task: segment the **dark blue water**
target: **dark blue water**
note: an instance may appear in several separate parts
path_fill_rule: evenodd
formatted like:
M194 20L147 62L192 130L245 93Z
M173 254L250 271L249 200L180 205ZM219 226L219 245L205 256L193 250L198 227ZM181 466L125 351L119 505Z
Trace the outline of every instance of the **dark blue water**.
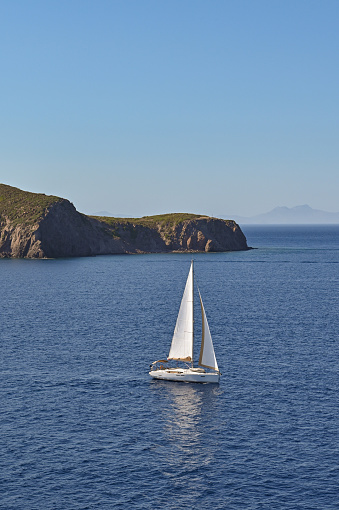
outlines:
M339 298L339 227L257 227L243 227L250 245L259 248L248 252L195 255L195 271L207 313L222 376L220 385L199 385L154 381L147 376L150 362L167 355L191 256L174 254L160 255L116 256L42 261L0 260L1 312L0 507L7 510L96 509L289 509L326 510L338 508L339 464L338 402L339 386Z

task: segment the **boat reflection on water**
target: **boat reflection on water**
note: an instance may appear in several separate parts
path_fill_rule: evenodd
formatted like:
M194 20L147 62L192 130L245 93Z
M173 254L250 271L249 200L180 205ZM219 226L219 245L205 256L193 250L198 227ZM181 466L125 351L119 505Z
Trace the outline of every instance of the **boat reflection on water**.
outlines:
M176 485L190 486L191 482L188 474L194 472L197 477L201 467L207 467L214 460L215 452L218 446L214 439L211 443L211 438L216 437L213 433L215 425L218 421L215 416L218 411L219 396L222 392L219 386L208 384L204 385L178 384L174 382L158 382L152 386L161 398L162 409L161 414L163 443L157 445L157 452L167 461L162 464L163 474L172 478ZM196 478L193 486L197 489Z

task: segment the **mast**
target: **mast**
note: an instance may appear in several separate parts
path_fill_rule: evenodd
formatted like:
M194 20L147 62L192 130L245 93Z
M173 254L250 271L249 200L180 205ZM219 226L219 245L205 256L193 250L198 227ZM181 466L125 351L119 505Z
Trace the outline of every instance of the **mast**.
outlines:
M194 366L194 274L193 259L191 260L192 270L192 313L192 332L193 330L192 339L192 369Z

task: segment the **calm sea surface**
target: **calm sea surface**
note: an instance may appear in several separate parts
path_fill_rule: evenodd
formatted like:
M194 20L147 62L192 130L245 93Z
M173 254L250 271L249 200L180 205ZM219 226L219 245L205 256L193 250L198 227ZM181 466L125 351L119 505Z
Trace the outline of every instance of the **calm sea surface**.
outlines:
M201 290L222 376L220 385L200 385L154 381L148 375L149 363L167 354L192 256L184 254L117 256L55 260L0 260L1 309L0 314L1 355L0 408L0 508L8 510L105 509L288 509L327 510L339 508L339 338L339 227L243 227L249 245L259 248L247 252L194 255L196 277Z

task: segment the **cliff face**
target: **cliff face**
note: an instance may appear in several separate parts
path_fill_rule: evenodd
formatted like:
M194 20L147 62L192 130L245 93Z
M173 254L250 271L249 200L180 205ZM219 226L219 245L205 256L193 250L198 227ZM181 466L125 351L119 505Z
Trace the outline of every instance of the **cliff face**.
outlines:
M108 226L120 238L124 245L126 251L135 253L140 252L166 252L171 251L212 252L235 251L248 249L246 239L240 228L235 222L231 221L195 215L190 219L171 221L170 215L167 215L168 221L157 221L157 217L153 217L152 223L147 225L133 222L121 223L111 220ZM140 218L140 222L144 221L147 222L147 218Z
M237 251L247 249L247 244L245 236L238 225L233 221L219 219L207 217L202 217L197 219L185 222L177 226L174 233L173 239L170 244L172 250L187 250L212 252Z
M112 253L125 253L121 241L114 238L104 224L77 212L74 206L66 200L61 200L51 205L39 219L33 224L14 224L7 217L1 226L0 243L0 256L4 257L51 258L81 256L87 256Z
M0 257L54 258L61 257L88 256L106 254L139 253L150 253L178 251L228 251L248 249L246 239L236 222L194 215L181 215L177 214L133 219L120 219L88 217L76 211L75 207L68 200L23 192L0 184ZM32 209L32 202L33 197L35 201Z

